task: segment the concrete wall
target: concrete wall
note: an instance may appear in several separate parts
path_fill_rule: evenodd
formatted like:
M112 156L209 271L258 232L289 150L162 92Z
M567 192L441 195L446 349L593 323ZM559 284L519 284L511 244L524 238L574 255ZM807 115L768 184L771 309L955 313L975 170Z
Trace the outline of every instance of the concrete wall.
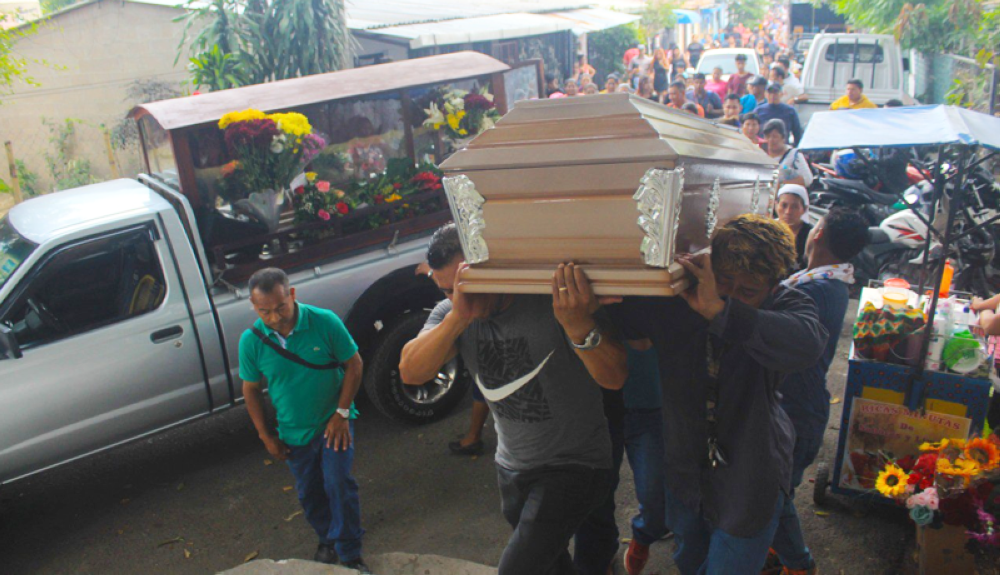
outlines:
M90 160L97 178L110 178L110 173L101 125L112 127L124 117L130 107L126 99L126 88L135 80L154 79L166 82L178 90L186 76L186 57L173 65L184 24L171 21L182 12L175 8L116 0L101 0L57 15L42 25L38 32L18 42L16 50L31 61L30 74L41 86L18 85L12 95L0 96L0 141L12 140L17 158L25 161L29 168L37 173L46 187L52 186L42 154L51 149L48 131L42 123L43 118L62 123L67 118L81 120L77 126L73 156ZM139 169L137 153L124 151L118 153L125 176ZM5 167L0 169L0 179L8 176Z

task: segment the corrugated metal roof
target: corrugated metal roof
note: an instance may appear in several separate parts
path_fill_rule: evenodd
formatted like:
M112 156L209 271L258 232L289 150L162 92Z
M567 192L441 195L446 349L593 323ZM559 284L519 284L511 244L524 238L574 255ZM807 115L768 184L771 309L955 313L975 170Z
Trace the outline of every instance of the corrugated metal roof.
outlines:
M545 34L569 30L573 28L573 23L541 14L521 13L512 13L462 19L380 28L369 32L382 36L388 36L407 39L412 50L434 46L498 40Z
M566 20L573 24L572 32L578 35L602 30L633 22L642 18L638 15L597 8L585 8L573 10L557 12L545 15L548 17Z
M457 19L463 19L517 13L537 13L586 8L594 3L584 0L345 0L348 28L370 30L380 28Z

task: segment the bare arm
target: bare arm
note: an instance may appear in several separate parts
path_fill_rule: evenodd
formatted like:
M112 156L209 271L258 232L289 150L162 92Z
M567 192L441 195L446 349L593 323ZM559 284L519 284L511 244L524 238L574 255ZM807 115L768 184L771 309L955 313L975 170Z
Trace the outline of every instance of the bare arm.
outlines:
M977 297L972 298L971 306L972 310L977 312L981 312L986 310L995 311L1000 303L1000 294L999 294L985 300Z
M553 307L556 318L571 341L581 345L587 336L598 325L593 315L599 306L598 300L582 270L570 263L566 265L560 265L553 277ZM626 351L621 343L604 334L598 347L586 351L578 349L573 349L596 382L603 388L615 390L622 388L628 373Z
M253 382L243 381L243 394L248 412L261 440L271 455L279 460L286 460L289 449L268 427L263 405L263 391L260 382Z
M404 384L411 385L421 385L435 377L443 366L457 355L456 340L468 325L461 321L452 310L447 314L442 322L433 328L422 331L417 337L406 344L402 350L399 368L401 378Z
M345 409L349 410L360 388L363 371L363 362L359 353L356 353L344 363L344 373L338 405L338 409ZM350 432L349 421L342 417L339 413L335 413L328 423L324 435L327 447L333 447L334 451L345 450L353 444L353 439Z
M1000 336L1000 315L988 309L980 312L979 325L983 330L987 336Z

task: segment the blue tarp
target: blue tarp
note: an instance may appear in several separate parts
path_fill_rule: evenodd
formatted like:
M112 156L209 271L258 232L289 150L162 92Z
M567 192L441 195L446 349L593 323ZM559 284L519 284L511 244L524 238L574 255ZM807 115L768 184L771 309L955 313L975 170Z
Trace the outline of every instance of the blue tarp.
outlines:
M702 20L701 16L696 10L672 9L677 18L677 24L700 24Z
M806 150L831 150L856 147L864 148L897 147L944 144L978 145L1000 151L1000 118L954 106L934 105L890 108L830 111L816 113L811 116L799 149Z

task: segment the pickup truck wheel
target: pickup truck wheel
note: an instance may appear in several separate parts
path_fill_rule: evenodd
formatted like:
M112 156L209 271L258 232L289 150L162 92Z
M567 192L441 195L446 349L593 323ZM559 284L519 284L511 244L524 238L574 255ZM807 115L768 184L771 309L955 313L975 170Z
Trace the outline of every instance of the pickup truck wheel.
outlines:
M390 418L410 423L426 423L438 420L450 413L463 397L469 386L470 377L458 358L443 367L437 378L421 386L405 385L401 380L398 367L402 348L420 332L429 314L425 311L407 313L389 322L380 333L370 358L365 364L364 386L365 392L376 408Z

